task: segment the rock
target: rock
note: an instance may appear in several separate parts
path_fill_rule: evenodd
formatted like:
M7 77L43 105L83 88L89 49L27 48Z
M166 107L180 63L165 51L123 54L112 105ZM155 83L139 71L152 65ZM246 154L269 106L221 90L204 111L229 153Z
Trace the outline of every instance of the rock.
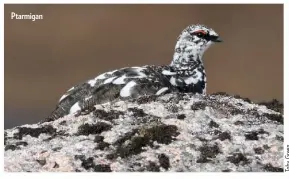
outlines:
M4 163L4 169L8 172L37 172L41 171L54 172L109 172L113 171L120 172L140 171L161 172L167 171L182 172L206 172L210 171L219 172L232 172L236 171L243 172L283 172L283 114L279 113L284 109L277 109L279 103L275 102L271 110L264 105L255 104L248 99L244 99L239 96L234 97L226 94L199 95L174 93L161 96L149 96L111 103L96 105L94 111L88 114L77 116L69 115L54 121L29 125L18 126L14 128L5 130L4 139L5 144Z

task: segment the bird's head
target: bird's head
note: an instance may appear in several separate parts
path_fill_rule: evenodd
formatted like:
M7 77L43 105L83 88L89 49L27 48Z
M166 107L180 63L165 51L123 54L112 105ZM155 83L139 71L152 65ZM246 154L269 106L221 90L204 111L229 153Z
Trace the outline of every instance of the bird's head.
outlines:
M202 58L202 57L205 51L213 44L217 42L222 42L221 38L219 36L212 28L208 28L207 26L199 24L195 24L197 25L191 25L187 27L183 30L178 38L178 40L175 49L175 55L174 60L186 62L187 61L188 62L193 59L189 59L190 57L203 59Z

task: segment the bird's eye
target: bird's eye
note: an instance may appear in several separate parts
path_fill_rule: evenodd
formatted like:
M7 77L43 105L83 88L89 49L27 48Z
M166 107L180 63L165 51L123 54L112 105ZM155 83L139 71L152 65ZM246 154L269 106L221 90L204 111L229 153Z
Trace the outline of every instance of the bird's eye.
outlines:
M200 38L204 37L206 35L204 33L198 32L196 35Z
M197 31L192 34L192 35L196 35L197 37L201 38L205 37L207 33L205 31L201 30L199 31Z

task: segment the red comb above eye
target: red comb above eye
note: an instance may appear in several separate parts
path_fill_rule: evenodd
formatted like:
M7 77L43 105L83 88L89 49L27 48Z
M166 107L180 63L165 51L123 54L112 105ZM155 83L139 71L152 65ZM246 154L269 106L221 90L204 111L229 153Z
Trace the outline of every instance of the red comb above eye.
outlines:
M199 33L208 34L203 30L199 30L197 31L193 32L195 33Z

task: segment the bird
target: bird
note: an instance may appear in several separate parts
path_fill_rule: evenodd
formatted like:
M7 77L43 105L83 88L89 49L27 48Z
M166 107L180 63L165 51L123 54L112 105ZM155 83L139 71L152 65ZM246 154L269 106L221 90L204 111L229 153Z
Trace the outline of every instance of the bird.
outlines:
M113 101L135 98L146 95L161 95L174 92L201 94L206 94L207 80L203 60L204 53L212 44L223 41L217 33L213 29L201 24L193 24L186 27L178 36L174 51L173 58L169 65L148 65L137 67L126 67L100 74L94 78L74 86L67 91L60 99L56 107L49 116L41 122L50 122L69 114L74 114L76 115L86 111L88 112L92 110L95 105Z

